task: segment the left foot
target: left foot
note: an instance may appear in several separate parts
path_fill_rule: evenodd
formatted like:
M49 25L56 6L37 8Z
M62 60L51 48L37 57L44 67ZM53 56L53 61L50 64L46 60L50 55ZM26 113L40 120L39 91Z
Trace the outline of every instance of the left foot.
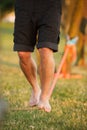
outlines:
M32 93L29 104L31 108L32 107L35 106L39 103L40 93L41 95L41 90L40 89L35 93L32 89Z

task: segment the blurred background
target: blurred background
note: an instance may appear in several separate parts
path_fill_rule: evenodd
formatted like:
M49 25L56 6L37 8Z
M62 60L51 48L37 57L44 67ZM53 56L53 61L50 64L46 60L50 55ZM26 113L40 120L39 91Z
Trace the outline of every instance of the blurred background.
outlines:
M52 105L54 106L54 112L57 113L57 108L61 111L66 110L64 111L70 110L70 115L64 115L64 114L60 112L60 117L58 118L61 122L66 124L62 126L64 126L64 130L68 130L68 126L71 129L78 128L74 130L80 130L80 127L82 128L81 130L86 130L87 126L86 124L87 118L85 115L87 111L87 57L87 0L62 0L62 15L61 20L60 37L59 52L55 54L54 55L55 60L56 64L55 72L54 76L56 76L57 70L61 63L63 55L66 53L68 47L69 48L68 53L63 63L59 77L60 79L56 86L56 91L54 91L54 97L53 97L51 102L54 102L54 98L56 103L56 105ZM16 112L19 110L27 110L28 108L28 100L30 93L30 87L23 75L18 64L18 58L17 54L13 51L13 41L14 23L15 17L14 10L15 0L0 0L0 121L2 125L2 121L5 117L5 113L10 110L10 117L8 113L5 119L9 119L4 122L5 126L4 129L8 129L13 130L14 126L14 122L16 124L19 120L19 113ZM34 58L38 66L39 62L40 58L39 58L37 50L35 48L35 52L32 55ZM15 128L15 130L17 129L21 130L24 128L20 128L21 120L22 122L27 117L25 115L23 119L21 118L19 123ZM67 103L72 104L73 104L72 109L71 111L71 107L67 109ZM61 105L61 109L57 104L57 99L56 100L55 97L57 97ZM25 122L24 126L25 130L32 125L30 125L26 127L27 124ZM55 130L56 130L55 123L53 127L51 124L49 125ZM44 121L42 125L41 123L41 126L44 130ZM12 115L12 111L16 111L14 115ZM69 118L72 120L68 120L68 116L72 117L74 118ZM37 123L33 125L35 125L37 129L38 130L38 128ZM73 117L73 110L75 113L75 117ZM75 111L77 106L78 111L79 112ZM60 118L62 114L63 114L63 118ZM65 103L65 107L64 108L63 103ZM16 119L15 118L15 114L17 114ZM64 122L66 122L67 119L68 124ZM31 115L28 115L32 117L32 112ZM56 123L56 118L54 120ZM59 128L60 128L60 126L56 126ZM74 123L77 122L77 125ZM61 86L60 88L57 86ZM50 119L48 122L50 123ZM59 129L59 130L63 130L63 129ZM28 121L30 121L29 118ZM44 118L43 114L42 115ZM13 121L16 120L15 122Z

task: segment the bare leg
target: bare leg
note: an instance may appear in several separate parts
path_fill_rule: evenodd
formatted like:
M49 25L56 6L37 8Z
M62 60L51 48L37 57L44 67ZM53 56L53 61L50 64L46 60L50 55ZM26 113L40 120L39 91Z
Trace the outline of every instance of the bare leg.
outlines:
M37 70L36 65L34 61L31 56L31 52L18 52L19 57L20 61L20 64L21 68L25 75L30 84L31 84L32 88L32 94L30 100L30 106L33 106L38 104L39 100L40 93L40 89L37 81Z
M40 73L41 85L42 93L41 91L40 101L38 105L38 106L40 109L44 109L46 112L50 112L51 111L51 107L49 103L49 98L50 100L49 93L52 82L54 74L55 63L54 62L53 54L52 50L51 50L47 48L42 48L40 49L39 50L39 51L41 59L40 68Z

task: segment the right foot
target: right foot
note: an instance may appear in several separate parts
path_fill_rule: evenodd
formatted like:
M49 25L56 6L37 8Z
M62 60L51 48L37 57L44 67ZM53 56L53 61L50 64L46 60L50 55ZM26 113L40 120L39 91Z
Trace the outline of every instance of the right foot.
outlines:
M40 88L35 94L33 90L32 89L32 93L29 104L30 106L31 107L36 106L39 102L41 92Z
M40 100L38 104L38 108L44 110L46 112L50 112L51 111L51 107L48 100L44 101L42 101Z

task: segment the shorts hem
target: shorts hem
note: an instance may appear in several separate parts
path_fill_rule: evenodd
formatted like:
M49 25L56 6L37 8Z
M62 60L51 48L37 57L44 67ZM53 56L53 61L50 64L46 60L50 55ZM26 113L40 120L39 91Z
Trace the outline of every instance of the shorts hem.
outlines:
M50 49L54 51L52 52L57 52L58 50L58 44L57 43L49 42L39 42L37 45L37 49L42 48L50 48Z
M13 48L14 51L28 51L33 52L34 50L34 48L32 47L27 46L23 45L20 45L16 44L18 45L15 44Z

